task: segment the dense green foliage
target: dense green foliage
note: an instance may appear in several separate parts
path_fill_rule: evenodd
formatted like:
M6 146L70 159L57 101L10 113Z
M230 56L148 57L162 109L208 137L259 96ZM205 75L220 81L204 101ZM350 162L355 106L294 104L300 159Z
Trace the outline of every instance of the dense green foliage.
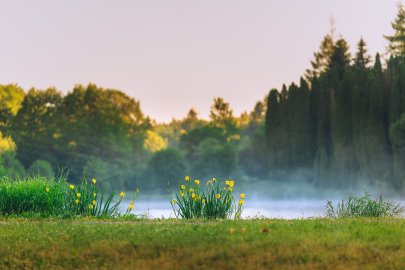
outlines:
M91 220L78 222L74 220L38 220L34 222L21 219L1 219L0 242L8 244L0 245L0 268L5 269L166 269L349 269L405 269L405 254L403 248L405 244L405 221L401 219L341 219L270 220L212 221L179 221L173 220L155 221Z
M319 51L316 55L312 67L307 73L306 80L301 80L300 85L292 84L288 87L284 86L280 92L276 90L270 91L266 121L266 137L268 149L270 172L275 175L281 170L293 170L305 169L311 172L308 178L323 186L378 184L385 183L388 187L403 188L405 183L404 151L401 151L404 137L402 117L405 117L405 53L403 49L405 20L403 8L400 4L397 20L392 24L395 31L394 37L388 37L391 55L384 69L379 54L375 56L374 65L370 65L370 57L367 53L365 41L361 38L354 59L350 55L347 43L341 38L335 41L331 35L326 36Z
M40 177L35 178L27 177L23 180L15 181L15 180L4 178L0 180L0 215L11 215L15 214L22 215L32 213L37 213L48 216L65 215L65 206L66 200L65 196L66 192L66 184L64 181L54 180L50 180Z
M405 187L405 154L404 137L405 97L405 8L400 4L398 14L392 25L394 33L387 37L389 59L382 59L378 53L373 59L367 52L366 43L362 37L352 58L347 42L341 37L335 39L333 31L324 38L304 78L288 86L284 85L281 90L274 89L250 111L235 117L230 104L220 97L214 98L208 120L199 119L196 109L191 109L183 119L174 119L169 123L157 123L144 115L141 110L140 102L117 90L100 88L93 84L86 86L78 85L65 95L53 88L43 90L31 89L26 93L16 85L0 85L0 176L50 175L62 168L68 168L70 181L76 184L84 175L101 179L101 186L106 189L129 188L154 189L164 193L168 182L175 183L185 174L191 174L200 179L207 179L215 175L222 178L288 180L300 180L320 186L346 186L383 185L399 190Z
M121 192L117 200L114 192L105 193L99 190L96 179L92 179L90 182L83 178L78 185L68 184L63 173L57 178L52 178L48 179L38 176L34 177L28 176L23 179L18 179L2 178L0 181L0 215L9 215L30 216L41 215L39 216L68 217L77 216L84 217L88 216L99 217L118 217L121 213L120 205L126 193ZM139 190L137 190L125 213L129 215L133 208Z

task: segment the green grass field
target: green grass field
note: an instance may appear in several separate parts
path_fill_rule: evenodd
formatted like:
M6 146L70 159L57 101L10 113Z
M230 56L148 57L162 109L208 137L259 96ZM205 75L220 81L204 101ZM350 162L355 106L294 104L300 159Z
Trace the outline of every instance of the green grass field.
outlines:
M0 219L0 269L405 269L405 219L346 219L266 220L216 221L143 220L127 221L120 219L97 220L93 219L35 219Z

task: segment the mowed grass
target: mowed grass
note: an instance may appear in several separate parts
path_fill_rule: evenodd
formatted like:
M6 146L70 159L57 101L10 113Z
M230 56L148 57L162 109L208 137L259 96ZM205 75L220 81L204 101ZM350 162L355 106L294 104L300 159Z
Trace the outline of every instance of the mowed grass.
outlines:
M291 220L188 221L172 220L155 221L149 220L138 221L82 219L63 220L59 219L0 219L0 269L405 269L405 219L327 219Z

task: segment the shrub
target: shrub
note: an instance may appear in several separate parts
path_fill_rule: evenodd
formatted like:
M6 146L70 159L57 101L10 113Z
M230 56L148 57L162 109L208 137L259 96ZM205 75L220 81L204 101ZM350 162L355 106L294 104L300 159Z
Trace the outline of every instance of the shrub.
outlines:
M172 191L170 203L177 218L181 217L186 219L197 218L209 219L226 218L231 218L233 213L235 219L240 218L243 208L245 194L240 194L240 198L236 206L233 194L234 182L233 180L226 180L223 185L214 178L211 180L207 181L205 189L201 187L200 180L196 179L192 182L190 177L186 175L184 182L180 182L178 193L175 193L175 197L174 199Z
M52 177L53 173L54 175L51 164L48 161L44 160L35 160L31 165L28 170L28 173L33 176L39 175L41 176Z
M387 200L383 200L382 196L375 200L371 199L369 194L366 193L362 196L350 196L346 199L343 200L334 208L331 201L328 201L326 206L327 210L326 212L326 216L332 218L338 218L361 217L391 217L400 216L404 211L400 204L392 201Z
M55 215L64 214L63 211L65 203L65 181L62 179L55 180L55 179L48 180L43 177L33 177L27 176L25 179L16 181L9 178L2 178L0 181L0 214L5 215L29 213L40 213L46 215Z
M146 172L145 178L150 179L149 188L161 187L163 182L167 183L167 179L175 179L176 176L180 175L184 175L186 172L186 164L183 155L178 150L171 148L159 151L154 154L149 163ZM163 181L160 183L158 182Z

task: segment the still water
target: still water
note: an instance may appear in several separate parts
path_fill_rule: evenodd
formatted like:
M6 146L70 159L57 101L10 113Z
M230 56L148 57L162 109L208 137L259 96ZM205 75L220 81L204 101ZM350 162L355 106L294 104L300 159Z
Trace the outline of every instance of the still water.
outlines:
M244 218L273 218L294 219L301 218L322 217L325 213L326 200L316 199L317 200L299 199L282 199L278 200L245 200L245 207L242 216ZM168 200L136 200L134 208L134 213L138 215L145 214L151 218L166 218L175 217ZM121 210L124 212L130 202L127 201L123 203Z

